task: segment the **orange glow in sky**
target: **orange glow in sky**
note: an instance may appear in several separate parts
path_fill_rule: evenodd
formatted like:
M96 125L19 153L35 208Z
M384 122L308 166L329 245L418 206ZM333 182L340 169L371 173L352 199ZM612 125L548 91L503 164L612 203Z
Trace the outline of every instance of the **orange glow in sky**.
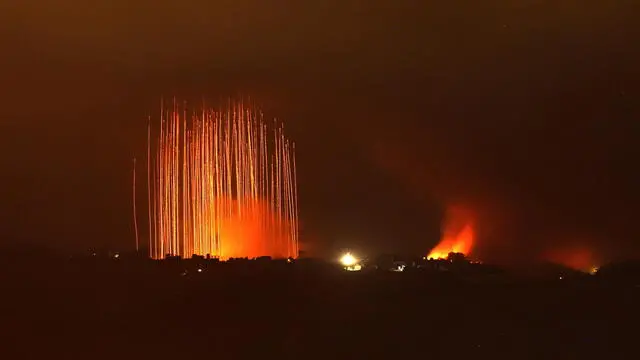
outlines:
M545 257L548 261L565 266L572 269L585 272L591 272L593 268L599 265L595 255L587 246L574 246L572 247L562 247L548 252Z

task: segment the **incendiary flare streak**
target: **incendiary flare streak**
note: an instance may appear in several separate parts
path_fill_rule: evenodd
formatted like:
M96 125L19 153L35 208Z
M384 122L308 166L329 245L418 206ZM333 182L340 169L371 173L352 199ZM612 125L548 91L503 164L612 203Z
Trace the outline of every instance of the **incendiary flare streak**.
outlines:
M139 250L139 238L137 218L136 201L136 160L134 157L133 162L133 189L132 193L133 199L132 205L133 203L133 219L135 235L135 249L137 253Z
M229 103L224 111L204 108L190 113L185 106L181 107L174 101L170 109L161 104L160 124L154 125L149 119L147 156L150 250L150 257L158 259L168 255L190 256L194 254L221 258L266 256L279 257L298 257L298 213L294 147L284 135L283 127L275 122L266 124L261 113L241 103Z

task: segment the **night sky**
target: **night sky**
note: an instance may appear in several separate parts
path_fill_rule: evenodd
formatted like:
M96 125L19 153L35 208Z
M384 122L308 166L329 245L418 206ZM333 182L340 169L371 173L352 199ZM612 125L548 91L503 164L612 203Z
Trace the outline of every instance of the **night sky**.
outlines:
M251 95L269 115L284 120L289 137L297 142L302 239L310 253L331 255L341 247L351 247L365 253L393 252L426 253L438 240L442 215L450 205L466 207L477 218L479 237L476 253L480 258L504 261L534 259L546 252L566 247L589 248L603 260L640 254L639 206L640 62L640 4L636 1L572 1L494 0L482 1L346 0L298 1L218 0L93 0L3 0L0 5L0 165L2 169L0 239L5 244L33 243L74 250L92 247L133 248L131 205L131 158L145 158L147 115L157 115L161 95L188 100Z

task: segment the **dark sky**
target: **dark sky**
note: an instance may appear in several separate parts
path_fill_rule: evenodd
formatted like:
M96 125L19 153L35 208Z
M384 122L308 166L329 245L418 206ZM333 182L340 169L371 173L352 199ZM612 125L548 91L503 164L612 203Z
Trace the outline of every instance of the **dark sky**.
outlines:
M386 251L426 253L437 241L443 209L452 204L468 207L477 217L479 236L478 255L493 259L533 258L558 247L577 245L590 248L604 258L640 254L638 210L640 107L640 31L638 1L548 1L280 0L165 1L161 0L3 0L0 7L1 201L0 239L8 243L33 241L61 247L130 246L133 242L130 194L131 158L145 155L146 116L157 109L161 95L187 99L251 94L269 114L283 120L298 149L300 200L304 239L326 252L345 245L371 253Z

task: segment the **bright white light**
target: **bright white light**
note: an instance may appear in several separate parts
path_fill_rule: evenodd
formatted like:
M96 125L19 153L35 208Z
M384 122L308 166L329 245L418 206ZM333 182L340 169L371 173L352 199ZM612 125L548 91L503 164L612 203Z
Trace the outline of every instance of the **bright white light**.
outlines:
M360 271L362 268L362 266L358 264L354 264L356 265L344 267L348 271Z
M340 260L340 261L342 264L342 265L347 267L355 265L358 261L351 253L348 253L344 254Z
M199 269L198 267L197 272L201 273L203 271L200 267Z
M121 254L117 253L114 255L114 259L115 257L116 259L120 257L120 255Z

